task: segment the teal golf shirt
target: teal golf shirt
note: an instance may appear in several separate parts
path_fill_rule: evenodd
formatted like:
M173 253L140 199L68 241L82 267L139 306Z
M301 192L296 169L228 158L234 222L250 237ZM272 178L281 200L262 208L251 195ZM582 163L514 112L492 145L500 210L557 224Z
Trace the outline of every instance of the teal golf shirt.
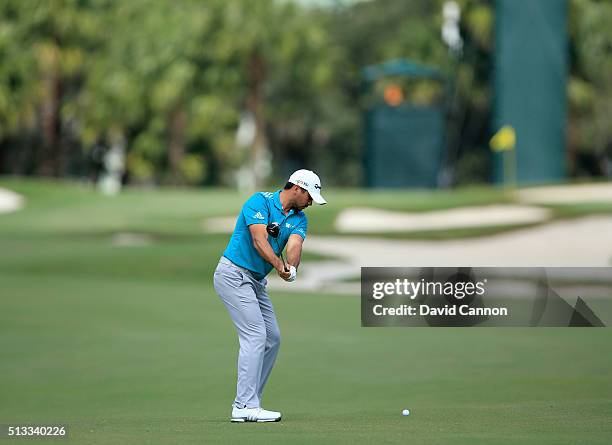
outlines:
M268 241L277 255L284 249L291 234L298 234L305 240L307 231L307 216L301 211L290 210L285 216L280 200L280 190L273 192L257 192L246 201L237 219L233 233L223 255L235 264L251 271L257 280L263 279L274 267L263 259L254 247L252 237L248 226L255 224L267 224L276 221L280 226L280 232L279 237L275 239L269 236Z

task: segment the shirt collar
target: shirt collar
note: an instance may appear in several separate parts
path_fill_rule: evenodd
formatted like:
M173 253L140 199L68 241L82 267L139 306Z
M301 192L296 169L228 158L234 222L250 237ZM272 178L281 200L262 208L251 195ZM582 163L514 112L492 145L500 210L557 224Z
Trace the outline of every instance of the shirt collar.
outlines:
M273 198L274 205L282 212L280 213L284 213L283 207L281 202L280 200L280 196L281 188L274 193ZM287 216L292 214L295 213L294 209L290 209L287 213Z
M273 201L275 205L279 210L283 211L282 204L280 200L280 194L281 190L280 189L276 191L273 196Z

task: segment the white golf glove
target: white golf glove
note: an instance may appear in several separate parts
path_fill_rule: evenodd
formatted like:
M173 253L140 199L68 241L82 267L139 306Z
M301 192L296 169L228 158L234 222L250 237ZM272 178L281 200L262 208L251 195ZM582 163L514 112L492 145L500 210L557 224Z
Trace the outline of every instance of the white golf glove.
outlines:
M287 282L291 282L295 281L297 276L297 272L296 268L292 265L289 265L289 267L290 277L286 279Z

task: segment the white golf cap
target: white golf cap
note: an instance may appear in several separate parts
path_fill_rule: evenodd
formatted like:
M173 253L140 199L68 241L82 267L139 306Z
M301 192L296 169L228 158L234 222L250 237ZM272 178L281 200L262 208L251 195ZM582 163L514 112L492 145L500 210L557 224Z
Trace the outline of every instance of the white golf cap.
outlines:
M287 181L298 186L308 191L314 202L321 205L328 203L321 195L321 182L318 176L312 171L304 169L300 169L293 173Z

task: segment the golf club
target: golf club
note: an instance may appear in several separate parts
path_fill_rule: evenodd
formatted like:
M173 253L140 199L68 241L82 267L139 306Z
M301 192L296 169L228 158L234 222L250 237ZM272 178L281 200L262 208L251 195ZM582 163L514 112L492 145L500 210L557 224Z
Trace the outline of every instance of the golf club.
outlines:
M280 225L276 222L272 222L268 224L267 225L266 230L269 235L276 240L277 247L280 251L280 247L278 243L278 239L277 239L280 233ZM281 250L279 255L283 263L284 269L286 271L288 271L288 269L285 262L282 254L282 250Z

